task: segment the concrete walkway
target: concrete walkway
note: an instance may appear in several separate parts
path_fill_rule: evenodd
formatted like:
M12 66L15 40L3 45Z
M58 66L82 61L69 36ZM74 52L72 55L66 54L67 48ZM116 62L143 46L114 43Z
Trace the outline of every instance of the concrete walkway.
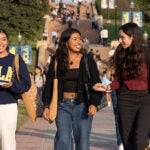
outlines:
M16 135L17 145L17 150L53 150L53 141L55 134L56 130L55 123L51 124L50 124L43 119L42 118L38 118L35 123L32 123L30 120L25 123L20 130ZM91 136L91 146L90 150L116 150L117 148L116 141L115 128L113 112L112 107L106 107L104 108L98 112L94 118Z

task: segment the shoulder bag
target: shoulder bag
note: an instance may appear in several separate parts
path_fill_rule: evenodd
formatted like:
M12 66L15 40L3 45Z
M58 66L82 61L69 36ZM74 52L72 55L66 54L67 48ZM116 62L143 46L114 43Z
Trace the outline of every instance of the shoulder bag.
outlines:
M91 78L88 64L88 60L87 56L84 56L84 60L85 66L87 77L86 78L86 82L84 82L84 87L85 91L86 99L88 103L88 105L89 105L91 97L92 91L93 90L92 87ZM97 111L101 110L100 109L100 105L97 106Z
M31 76L30 74L31 85L30 89L26 92L22 93L21 96L25 104L26 108L27 111L30 118L33 122L35 121L39 112L41 105L39 101L38 100L39 97L38 96L37 88L34 82L34 80ZM16 70L17 79L20 80L19 73L19 55L15 55L14 62L14 66Z
M58 86L57 71L57 61L55 58L54 68L54 72L53 87L53 91L52 98L51 102L49 106L49 122L52 123L56 118L57 114L57 110L58 96Z

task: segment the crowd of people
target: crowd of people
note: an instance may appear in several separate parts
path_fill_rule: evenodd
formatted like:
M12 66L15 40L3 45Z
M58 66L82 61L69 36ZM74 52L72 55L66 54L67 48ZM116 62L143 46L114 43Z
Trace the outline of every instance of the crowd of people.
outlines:
M119 27L119 44L110 58L108 62L108 66L101 79L99 71L102 59L98 49L97 49L95 54L92 48L88 53L83 42L89 42L87 36L83 39L79 30L71 27L71 26L63 31L59 39L55 36L54 40L56 50L56 53L50 57L48 71L46 75L43 72L42 67L36 66L33 76L38 92L40 100L43 106L40 111L39 117L42 117L49 122L49 106L51 102L53 89L54 69L54 62L57 61L58 95L58 107L56 121L56 125L57 129L54 141L54 150L73 150L74 144L76 150L90 150L90 133L91 133L93 117L97 112L102 99L106 99L109 106L113 105L115 120L118 150L144 150L147 145L147 139L149 135L150 123L149 117L150 111L150 95L149 91L150 87L150 77L149 73L150 65L150 58L149 47L144 43L140 28L134 23L129 22ZM27 68L21 57L19 57L20 71L19 69L20 80L17 80L15 67L13 65L14 55L9 53L8 49L9 43L8 35L6 31L0 28L0 64L1 68L0 79L0 91L1 95L0 100L0 138L2 141L2 150L16 150L15 134L17 121L17 102L14 95L20 93L27 91L31 85ZM62 4L63 11L68 9ZM78 15L80 15L80 10L77 9ZM105 43L104 45L107 45L107 41L103 39ZM89 14L87 12L87 18L89 18Z

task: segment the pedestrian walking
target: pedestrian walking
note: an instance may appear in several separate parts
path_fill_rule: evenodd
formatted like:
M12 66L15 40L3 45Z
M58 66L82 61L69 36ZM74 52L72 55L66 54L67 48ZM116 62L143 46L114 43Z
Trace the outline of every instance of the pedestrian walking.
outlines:
M0 29L0 78L0 132L1 146L2 150L16 150L16 144L15 135L17 123L17 114L18 116L17 102L16 97L15 99L16 94L20 94L26 91L30 88L31 84L29 74L26 66L22 58L20 56L19 59L19 73L20 79L18 82L16 72L14 66L14 55L10 53L9 54L8 48L9 42L8 35L6 31L2 29Z
M123 25L119 29L119 36L120 34L119 40L120 44L118 47L114 57L115 62L115 77L111 84L106 86L100 83L96 84L92 87L96 90L103 91L117 90L118 96L118 106L119 124L119 128L124 147L124 150L145 150L147 143L147 139L150 127L150 121L149 117L150 111L150 95L149 91L150 87L149 68L150 54L146 52L143 42L143 37L139 27L134 23L128 23Z
M35 68L34 79L35 85L36 85L39 97L39 103L41 103L41 107L42 106L43 106L42 97L43 89L46 81L46 77L45 76L42 72L42 71L41 67L37 66ZM43 111L43 107L40 108L39 112L38 117L42 117Z
M96 20L94 15L92 15L91 20L92 30L95 30L96 28Z
M115 90L111 91L113 92L107 92L106 95L108 96L106 96L108 100L107 99L107 102L110 98L112 103L114 115L115 120L116 134L117 140L118 150L124 150L124 147L123 146L121 137L119 129L118 118L118 114L117 99L117 94ZM114 57L114 53L110 53L112 54L109 60L108 68L107 69L106 73L105 80L104 84L107 85L111 83L112 83L113 79L114 81L115 73L115 66L114 61L115 63ZM103 79L102 82L103 84Z
M107 46L108 44L108 29L103 29L100 33L103 46Z
M96 82L100 82L99 75L96 64L93 58L87 54L81 53L82 49L82 44L81 33L76 29L72 28L68 28L61 34L59 46L56 52L56 54L53 58L51 63L49 67L46 83L43 94L44 111L43 115L46 120L49 120L49 106L52 95L52 87L53 83L52 83L54 76L54 60L56 59L58 63L57 67L58 89L58 108L56 120L56 124L57 130L54 142L54 150L73 150L74 145L73 140L75 143L76 150L80 149L85 150L89 150L90 146L90 136L92 124L93 117L97 111L97 106L99 104L101 97L101 93L93 90L91 90L91 98L89 101L86 99L85 88L85 78L88 78L87 72L85 68L85 58L87 58L87 62L89 66L89 71L92 78L91 81L92 85L96 83ZM73 139L74 136L74 141Z
M90 17L90 10L88 6L86 9L86 16L88 20Z
M76 26L79 27L80 21L80 17L78 13L76 16Z

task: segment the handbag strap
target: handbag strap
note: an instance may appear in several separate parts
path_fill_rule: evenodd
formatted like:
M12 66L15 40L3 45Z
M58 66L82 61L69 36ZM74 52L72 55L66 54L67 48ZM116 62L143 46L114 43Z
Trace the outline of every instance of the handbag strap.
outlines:
M89 80L89 82L91 78L89 68L87 56L84 56L84 60L86 72Z
M13 63L12 67L13 69L13 71L12 82L16 77L18 81L20 79L19 74L19 55L14 55Z
M57 65L58 63L55 57L54 66L54 78L57 79Z
M18 80L20 79L19 74L19 55L18 54L14 56L14 66L16 71L16 75Z

